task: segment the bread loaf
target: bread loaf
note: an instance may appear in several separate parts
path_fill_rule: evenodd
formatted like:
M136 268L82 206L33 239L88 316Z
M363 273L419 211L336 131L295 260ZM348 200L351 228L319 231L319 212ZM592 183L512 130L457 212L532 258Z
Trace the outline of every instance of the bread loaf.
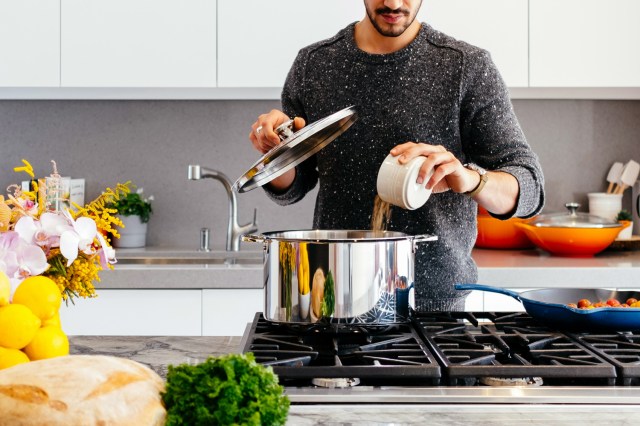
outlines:
M161 400L161 392L164 388L164 381L148 367L134 361L115 357L84 355L72 355L22 364L0 371L0 426L45 425L49 426L62 425L68 426L79 425L164 425L166 413Z

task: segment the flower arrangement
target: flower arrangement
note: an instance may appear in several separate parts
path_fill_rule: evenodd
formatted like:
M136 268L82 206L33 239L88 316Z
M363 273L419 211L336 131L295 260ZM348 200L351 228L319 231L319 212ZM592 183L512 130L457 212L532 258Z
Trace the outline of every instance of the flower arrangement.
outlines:
M96 296L93 283L100 280L98 272L106 268L112 269L116 262L115 251L110 244L109 234L118 239L117 227L123 224L115 215L118 210L108 207L130 193L129 182L116 185L114 189L108 187L98 198L83 206L74 204L72 208L59 208L62 195L60 182L61 178L53 161L53 173L45 179L36 179L32 166L25 159L22 166L16 167L14 171L27 173L31 179L32 188L27 191L15 184L7 188L7 200L0 194L0 268L11 280L13 289L26 277L41 275L51 278L58 286L63 298L67 302L75 297L87 298Z
M141 222L144 223L149 223L150 216L153 212L151 202L154 198L153 195L143 199L143 188L139 188L134 192L130 192L119 198L109 205L110 208L116 209L118 214L124 216L140 216Z

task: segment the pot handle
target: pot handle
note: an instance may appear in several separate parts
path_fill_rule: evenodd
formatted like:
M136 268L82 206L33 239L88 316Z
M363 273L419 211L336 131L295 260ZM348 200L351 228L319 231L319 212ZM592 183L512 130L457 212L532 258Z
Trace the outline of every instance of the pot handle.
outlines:
M455 290L474 290L492 292L510 296L522 303L522 300L518 292L503 288L499 287L495 287L486 285L476 284L455 284Z
M267 239L266 237L262 235L248 234L243 234L242 237L242 241L245 242L263 243L268 240Z
M427 234L422 234L418 235L412 236L413 250L414 254L418 246L415 244L422 242L434 241L438 240L438 237L433 235Z

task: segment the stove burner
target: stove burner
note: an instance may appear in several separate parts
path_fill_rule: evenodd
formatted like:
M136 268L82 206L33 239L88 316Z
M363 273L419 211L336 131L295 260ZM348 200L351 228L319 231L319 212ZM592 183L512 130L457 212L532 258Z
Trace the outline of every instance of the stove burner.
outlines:
M492 377L482 377L479 379L479 383L486 386L492 386L496 387L503 386L522 386L526 387L533 386L541 386L543 383L543 379L540 377L516 378Z
M410 324L401 324L378 326L355 325L351 328L338 328L321 326L293 329L287 326L267 322L261 315L257 314L243 344L243 352L253 352L257 363L271 366L282 383L308 383L315 378L343 378L356 377L365 384L388 384L397 383L398 378L403 381L424 384L439 384L441 370L433 355L424 342Z
M312 384L316 386L326 388L347 388L356 386L360 383L360 379L356 378L312 378Z
M410 323L375 326L354 323L347 327L319 324L308 327L294 327L268 322L258 313L243 339L242 352L252 352L257 362L272 367L283 385L290 387L318 386L335 388L353 386L359 382L360 388L372 386L497 386L526 387L611 386L622 385L627 387L640 386L640 334L626 333L597 334L593 333L576 334L559 331L537 322L525 313L499 312L414 312Z

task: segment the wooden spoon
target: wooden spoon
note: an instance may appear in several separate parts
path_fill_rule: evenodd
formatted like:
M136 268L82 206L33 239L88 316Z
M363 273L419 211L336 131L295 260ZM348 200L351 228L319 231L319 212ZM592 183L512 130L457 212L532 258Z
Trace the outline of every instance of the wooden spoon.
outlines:
M621 194L629 187L634 185L640 173L640 164L634 161L635 160L630 160L624 167L620 176L620 184L617 189L616 194Z
M621 174L624 166L622 162L615 162L610 169L606 179L609 183L607 191L608 194L614 193L614 187L619 183Z

